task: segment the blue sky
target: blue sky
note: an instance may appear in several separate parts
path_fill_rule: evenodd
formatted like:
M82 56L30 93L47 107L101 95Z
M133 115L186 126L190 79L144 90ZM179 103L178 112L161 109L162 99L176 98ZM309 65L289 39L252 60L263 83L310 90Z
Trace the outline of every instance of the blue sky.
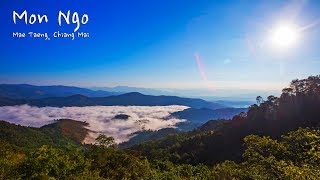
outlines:
M124 85L140 87L161 88L196 89L259 90L279 90L293 79L306 77L312 75L320 74L320 25L317 24L299 33L299 40L294 46L284 49L277 48L268 42L271 30L277 23L292 22L301 28L320 19L320 1L251 1L173 0L150 1L109 0L105 1L91 0L47 0L43 1L31 0L2 0L0 4L1 17L0 52L1 52L0 83L25 83L41 85L49 85L102 86L111 86ZM12 32L47 32L51 34L56 31L65 32L72 32L75 26L71 25L58 26L57 19L59 10L65 12L69 10L88 14L90 19L88 25L81 25L79 32L90 32L90 39L53 39L46 41L39 39L12 39ZM26 25L20 22L15 26L12 21L12 10L19 12L27 10L29 14L34 13L46 14L49 18L49 23L38 25ZM197 64L195 53L199 57L201 65Z

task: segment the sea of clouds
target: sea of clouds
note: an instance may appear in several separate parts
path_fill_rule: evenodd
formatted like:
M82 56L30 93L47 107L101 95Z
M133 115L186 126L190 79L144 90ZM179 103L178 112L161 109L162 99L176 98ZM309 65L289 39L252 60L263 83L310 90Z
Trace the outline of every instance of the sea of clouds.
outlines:
M61 108L53 107L35 107L27 105L22 105L20 106L8 106L0 107L0 120L4 120L16 124L25 126L38 127L51 123L57 119L72 119L89 123L88 129L91 130L84 142L87 143L93 143L95 138L101 133L114 137L116 142L118 143L129 140L132 136L132 133L145 129L156 130L169 127L175 127L176 123L186 121L182 119L177 119L169 116L171 113L181 111L189 107L176 105L168 106L99 106L77 107L65 107ZM129 119L114 119L115 115L124 114L129 115Z

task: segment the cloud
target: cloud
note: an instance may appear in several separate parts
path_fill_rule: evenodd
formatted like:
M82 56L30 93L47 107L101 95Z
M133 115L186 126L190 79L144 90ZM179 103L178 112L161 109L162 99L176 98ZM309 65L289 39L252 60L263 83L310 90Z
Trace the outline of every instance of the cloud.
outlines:
M85 143L92 143L97 135L101 133L114 137L117 143L129 140L132 134L143 129L157 130L169 127L175 127L175 124L185 121L183 120L169 117L171 113L184 110L189 107L176 105L168 106L101 106L79 107L65 107L61 108L51 107L34 107L27 105L22 105L20 106L8 106L0 107L0 120L4 120L13 123L25 126L38 127L51 123L56 119L66 118L81 121L86 121L89 125L88 129L92 131L85 139ZM114 117L119 114L125 114L130 116L127 120L119 119L114 119Z

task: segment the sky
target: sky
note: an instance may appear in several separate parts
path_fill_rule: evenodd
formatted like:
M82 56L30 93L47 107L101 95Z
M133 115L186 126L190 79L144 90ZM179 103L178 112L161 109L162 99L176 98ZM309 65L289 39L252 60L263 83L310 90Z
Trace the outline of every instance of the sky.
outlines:
M0 83L25 83L37 85L69 85L87 87L99 86L101 87L121 85L150 88L197 89L234 91L243 90L256 90L279 91L294 79L320 74L320 23L320 1L316 0L311 1L250 1L174 0L151 1L147 0L108 0L104 1L92 0L47 0L43 1L31 0L1 0L0 5L0 20L1 24L0 37ZM59 10L63 12L77 12L81 15L88 14L89 18L88 24L80 26L79 32L90 32L90 38L73 40L60 38L47 41L42 39L18 38L12 38L12 32L47 32L51 34L56 31L71 33L76 27L72 24L59 26L57 19ZM273 29L286 23L294 24L301 29L297 42L289 47L283 48L269 42ZM49 22L42 24L26 25L21 21L14 25L12 18L13 10L21 13L25 10L30 14L44 14L48 16Z

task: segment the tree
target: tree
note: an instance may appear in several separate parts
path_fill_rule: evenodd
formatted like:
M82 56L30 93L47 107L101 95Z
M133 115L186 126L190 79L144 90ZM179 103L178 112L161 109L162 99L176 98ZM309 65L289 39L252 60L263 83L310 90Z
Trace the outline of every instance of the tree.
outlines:
M320 131L307 128L305 129L300 128L299 130L293 131L282 137L281 141L274 140L268 137L261 137L254 135L249 135L244 139L246 148L245 152L243 154L245 161L239 164L229 161L216 165L213 170L216 179L228 179L225 177L231 177L237 179L318 179L320 176Z
M264 102L263 98L261 96L257 96L256 101L258 105L259 105Z
M87 157L92 160L91 170L99 171L99 175L104 178L111 179L146 179L146 177L150 176L151 171L150 168L149 163L146 158L140 156L136 154L114 148L102 148L95 146L86 153Z
M284 142L287 147L289 152L288 157L289 158L296 164L300 165L300 166L307 163L308 164L315 166L319 166L320 169L320 130L315 130L308 128L302 129L304 128L299 128L299 129L295 131L289 132L287 136L283 136Z
M8 142L0 141L0 180L9 179L18 179L19 175L16 171L17 169L24 159L25 156L24 153L18 151L16 147L7 143Z
M102 134L101 134L96 138L96 142L95 144L101 147L107 147L105 148L111 147L115 147L116 145L113 137L107 137L106 135Z
M99 179L98 173L95 171L89 171L89 169L91 162L84 157L83 154L75 150L71 150L65 151L61 149L53 148L49 146L43 146L31 152L20 166L18 171L22 175L22 179L48 179L52 178L61 179L80 179L77 177L81 177L87 179Z

